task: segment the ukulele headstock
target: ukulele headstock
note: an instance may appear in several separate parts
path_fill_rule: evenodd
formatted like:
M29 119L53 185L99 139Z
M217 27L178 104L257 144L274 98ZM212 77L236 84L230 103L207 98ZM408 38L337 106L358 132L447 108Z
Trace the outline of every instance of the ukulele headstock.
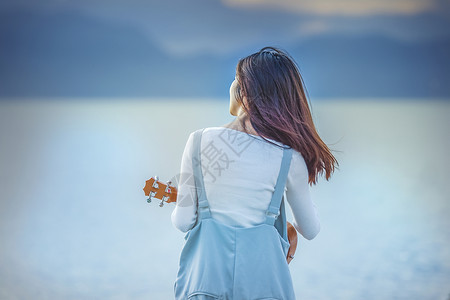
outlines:
M164 183L160 181L158 176L155 176L146 181L145 187L143 189L146 196L148 196L147 202L150 203L153 197L161 200L159 207L163 207L165 201L167 203L176 202L177 198L177 191L176 187L171 185L171 181Z

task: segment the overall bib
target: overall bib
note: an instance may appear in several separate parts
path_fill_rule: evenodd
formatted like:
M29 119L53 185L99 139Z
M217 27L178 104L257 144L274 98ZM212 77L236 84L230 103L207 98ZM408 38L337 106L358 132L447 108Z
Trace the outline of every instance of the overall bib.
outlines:
M193 228L185 234L185 243L181 252L178 272L174 287L175 300L213 300L217 299L226 300L295 300L293 285L289 267L286 259L289 246L284 205L284 189L292 155L292 147L284 148L280 170L270 204L266 212L266 219L264 223L250 227L233 227L220 222L212 218L205 190L201 167L200 146L202 130L194 132L193 157L193 171L198 199L197 222Z

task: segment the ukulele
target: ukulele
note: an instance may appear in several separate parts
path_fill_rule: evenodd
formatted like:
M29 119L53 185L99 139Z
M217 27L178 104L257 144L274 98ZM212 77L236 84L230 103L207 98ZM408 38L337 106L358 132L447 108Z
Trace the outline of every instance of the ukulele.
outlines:
M146 181L145 187L143 189L146 196L148 196L147 202L151 204L152 198L160 199L161 201L159 205L160 207L164 207L164 203L175 203L177 199L177 188L171 185L171 181L164 183L160 181L158 176L155 176ZM287 222L287 230L288 238L290 245L286 259L287 259L288 265L292 259L297 247L298 238L297 237L297 232L293 225L289 222Z

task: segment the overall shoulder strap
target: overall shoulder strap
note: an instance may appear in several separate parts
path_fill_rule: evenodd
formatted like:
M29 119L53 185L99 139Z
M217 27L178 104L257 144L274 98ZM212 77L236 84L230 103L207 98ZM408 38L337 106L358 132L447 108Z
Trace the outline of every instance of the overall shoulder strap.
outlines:
M286 183L288 173L290 166L293 148L283 148L283 155L281 165L274 192L267 211L266 212L266 219L265 223L270 225L274 225L275 221L280 213L280 207L282 203L283 198L284 190Z
M198 220L211 217L209 206L206 195L202 171L201 156L201 141L202 135L204 128L202 130L198 130L194 133L193 140L193 148L192 163L195 186L198 202L198 210L197 208L198 216Z

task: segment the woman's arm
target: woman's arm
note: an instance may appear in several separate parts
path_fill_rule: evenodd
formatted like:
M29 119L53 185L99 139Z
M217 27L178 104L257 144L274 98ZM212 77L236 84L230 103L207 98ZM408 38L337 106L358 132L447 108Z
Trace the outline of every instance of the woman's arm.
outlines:
M299 152L293 150L293 152L291 164L287 178L286 189L286 193L287 201L289 204L293 213L294 219L293 225L298 232L304 237L309 240L313 239L320 231L320 222L317 209L311 198L310 189L308 182L308 169L303 157Z
M192 161L193 141L193 137L194 133L191 133L186 143L181 162L180 177L177 192L177 200L175 208L171 215L171 222L175 228L183 232L187 232L195 225L197 218L197 195L195 187L195 183L193 173Z

